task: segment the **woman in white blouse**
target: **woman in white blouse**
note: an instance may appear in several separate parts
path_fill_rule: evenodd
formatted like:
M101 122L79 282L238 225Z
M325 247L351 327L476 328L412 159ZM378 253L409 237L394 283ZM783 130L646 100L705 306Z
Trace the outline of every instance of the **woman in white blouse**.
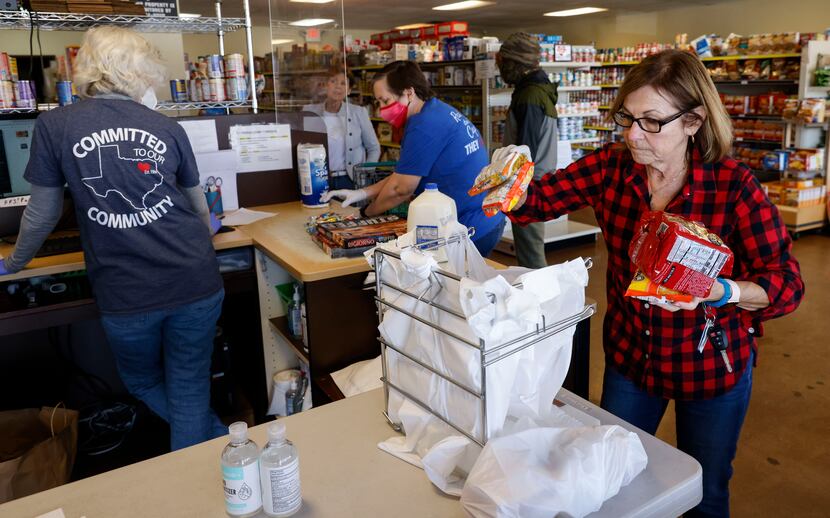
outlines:
M325 123L328 141L328 153L330 180L329 189L354 189L354 166L366 162L376 162L380 155L380 146L366 108L351 103L347 100L350 84L350 78L347 71L341 67L336 67L329 70L326 86L326 98L324 102L305 106L304 110L320 115Z

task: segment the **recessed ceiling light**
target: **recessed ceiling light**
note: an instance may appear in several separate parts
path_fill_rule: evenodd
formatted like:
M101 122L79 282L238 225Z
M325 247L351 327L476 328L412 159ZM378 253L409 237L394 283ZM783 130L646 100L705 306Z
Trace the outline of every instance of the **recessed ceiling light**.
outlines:
M432 8L434 10L460 10L471 9L485 6L494 4L495 2L490 1L472 0L465 1L454 3L437 6Z
M403 25L395 27L395 29L400 30L415 29L425 27L430 27L434 25L435 24L419 23L413 23L415 24Z
M321 4L330 3L334 1L335 0L290 0L290 2L295 3L302 3Z
M272 39L271 41L272 45L281 45L289 43L291 43L295 40L291 39Z
M293 26L307 27L311 27L320 25L324 25L335 21L333 19L317 18L308 18L289 23Z
M600 12L607 11L607 8L587 7L578 8L545 13L544 16L559 17L564 17L595 13Z
M181 19L190 19L197 18L201 17L201 14L193 13L179 13L178 16Z

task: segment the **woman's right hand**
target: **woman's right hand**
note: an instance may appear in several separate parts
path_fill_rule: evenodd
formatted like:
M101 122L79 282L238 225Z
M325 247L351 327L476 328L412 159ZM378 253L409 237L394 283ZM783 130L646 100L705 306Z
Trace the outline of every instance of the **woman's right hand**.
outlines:
M325 203L329 202L333 197L342 200L341 204L343 207L347 207L364 200L368 197L368 193L362 189L353 190L347 189L339 189L341 190L326 191L321 197L321 201Z

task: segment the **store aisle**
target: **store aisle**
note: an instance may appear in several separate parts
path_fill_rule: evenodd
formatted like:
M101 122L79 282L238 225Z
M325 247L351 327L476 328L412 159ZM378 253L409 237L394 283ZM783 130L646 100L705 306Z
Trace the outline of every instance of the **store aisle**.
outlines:
M766 322L764 339L759 340L758 366L754 374L753 395L734 464L735 474L731 484L733 518L772 516L825 517L830 509L830 494L826 485L830 477L830 445L826 435L830 427L830 364L826 361L830 332L830 235L807 234L795 243L794 253L801 265L806 291L805 299L796 312L783 318ZM590 400L598 404L602 388L603 361L601 340L602 321L605 311L605 274L607 256L601 236L596 244L581 245L547 252L549 265L579 256L591 256L594 260L587 296L596 300L600 308L591 325L591 366ZM671 405L656 436L671 444L675 444L674 413ZM505 264L515 264L515 258L497 253L490 258ZM591 223L592 215L583 213L570 216L575 220Z

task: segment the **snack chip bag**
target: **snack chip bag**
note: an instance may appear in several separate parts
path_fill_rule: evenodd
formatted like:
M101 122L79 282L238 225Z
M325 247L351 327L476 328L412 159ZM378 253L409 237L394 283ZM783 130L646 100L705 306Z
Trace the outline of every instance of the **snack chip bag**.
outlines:
M475 196L503 184L516 174L524 164L531 161L530 151L527 146L517 146L511 145L497 150L494 152L491 163L483 168L475 180L473 187L469 189L468 195Z
M625 292L625 296L633 297L653 303L691 302L694 296L673 290L667 288L659 285L647 277L639 270L635 275Z
M680 292L703 298L707 297L715 280L721 273L727 276L731 274L734 260L733 254L720 237L710 232L701 224L687 220L679 216L659 211L653 211L645 214L630 246L629 253L632 260L643 274L661 286Z
M484 212L487 217L495 216L499 211L508 212L514 208L525 192L530 182L533 178L534 170L534 164L531 162L524 162L516 175L493 190L485 197L482 206Z

